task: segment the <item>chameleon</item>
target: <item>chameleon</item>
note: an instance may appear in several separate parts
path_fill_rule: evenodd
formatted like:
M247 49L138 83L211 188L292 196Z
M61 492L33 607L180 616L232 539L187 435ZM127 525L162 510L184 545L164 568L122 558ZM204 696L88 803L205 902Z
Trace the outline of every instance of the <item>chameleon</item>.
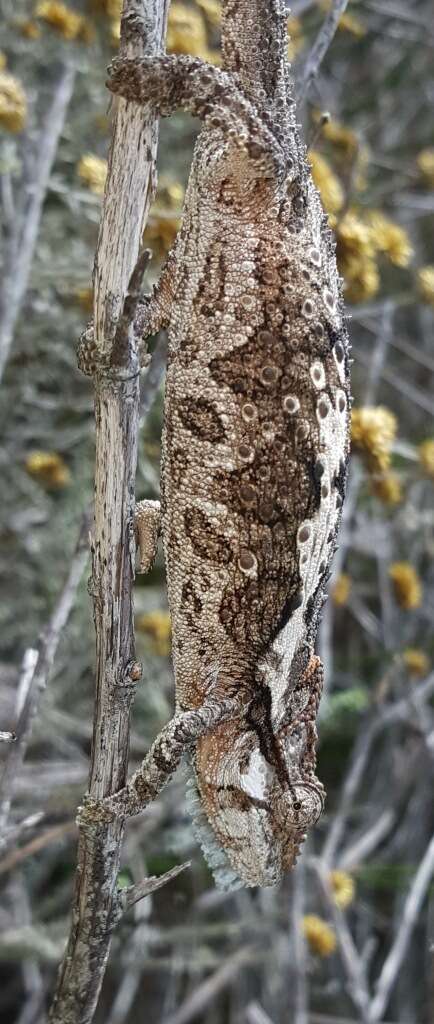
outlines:
M136 814L173 773L186 749L190 759L189 801L197 836L220 887L274 885L295 863L308 827L316 823L324 806L324 789L315 774L316 719L324 669L315 652L315 641L340 522L347 474L350 393L348 343L333 239L310 170L295 113L294 90L287 58L287 25L283 0L222 0L222 67L185 55L164 54L137 59L115 58L109 69L108 89L134 103L149 104L164 118L180 108L200 118L180 230L150 297L138 307L134 332L144 338L166 328L168 336L161 474L161 503L144 501L135 506L142 572L148 570L162 533L172 628L177 710L126 787L104 803L113 813Z

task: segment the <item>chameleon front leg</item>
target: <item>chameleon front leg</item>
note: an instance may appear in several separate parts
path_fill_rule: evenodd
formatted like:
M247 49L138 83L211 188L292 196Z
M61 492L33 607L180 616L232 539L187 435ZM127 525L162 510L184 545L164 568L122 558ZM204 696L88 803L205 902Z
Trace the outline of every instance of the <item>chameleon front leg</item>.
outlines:
M260 116L257 110L239 88L236 76L226 72L197 58L183 55L164 55L157 57L146 57L135 59L116 58L109 67L110 76L106 87L127 99L142 103L150 103L161 116L169 116L179 107L204 120L206 128L222 130L228 150L244 157L243 162L254 177L279 179L284 176L284 155L271 129L272 121L264 113Z
M240 714L246 709L241 697L219 697L211 694L201 707L176 714L160 732L142 763L125 787L113 796L108 797L101 802L100 807L104 814L111 818L132 816L138 814L155 798L170 779L178 767L184 753L202 736L224 721Z

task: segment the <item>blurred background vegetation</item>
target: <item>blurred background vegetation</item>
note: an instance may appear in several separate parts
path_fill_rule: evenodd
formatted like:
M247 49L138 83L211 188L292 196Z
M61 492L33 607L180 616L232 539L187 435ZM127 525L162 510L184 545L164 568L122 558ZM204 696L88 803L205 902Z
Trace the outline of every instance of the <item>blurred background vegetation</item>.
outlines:
M433 14L430 0L360 0L349 5L318 77L300 110L314 175L335 232L353 349L352 467L343 528L318 646L326 666L326 690L320 713L319 774L329 791L326 809L293 875L275 890L217 893L193 837L185 805L182 772L143 817L130 823L124 848L121 884L164 870L189 856L193 866L159 894L144 901L117 931L96 1020L108 1024L178 1024L193 1019L215 1024L380 1020L422 1024L432 1019L434 1000L433 804L434 758L433 675L434 555L434 251ZM0 729L13 731L26 686L26 651L43 641L74 556L81 525L93 493L94 428L91 386L76 370L75 345L92 309L91 275L105 176L111 120L104 71L119 42L119 0L93 0L73 7L56 0L4 0L0 60L0 182L2 214L0 358L6 363L1 387L2 569ZM85 789L92 728L94 636L85 570L59 639L47 688L40 694L24 764L17 764L6 782L11 801L1 804L0 1011L2 1022L42 1023L67 929L75 862L75 810ZM137 650L145 668L132 719L132 763L137 762L173 708L169 620L161 555L148 577L138 577L135 592ZM145 236L155 256L149 277L153 280L178 228L197 123L181 113L161 123L158 190ZM160 338L144 383L137 497L158 497L164 344ZM219 63L219 1L172 2L167 42L169 51L195 54ZM296 78L325 15L327 4L299 0L289 13L289 51ZM12 747L3 743L0 752L5 762Z

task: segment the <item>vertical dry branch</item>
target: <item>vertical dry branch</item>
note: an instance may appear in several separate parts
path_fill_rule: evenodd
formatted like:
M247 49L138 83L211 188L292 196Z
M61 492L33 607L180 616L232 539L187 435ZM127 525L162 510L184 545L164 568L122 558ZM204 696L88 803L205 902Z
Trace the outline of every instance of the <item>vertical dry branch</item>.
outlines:
M96 688L89 793L96 801L117 791L126 783L129 745L129 717L138 673L134 661L134 643L132 590L134 571L133 517L139 411L139 379L137 355L132 344L117 365L97 373L95 383L96 454L95 495L95 519L91 589L94 602L96 638ZM95 300L94 313L94 335L100 356L111 354L131 275L136 265L144 226L154 190L158 124L152 112L120 100L116 109L105 194L94 271ZM119 914L116 886L123 829L123 822L103 823L88 815L79 819L79 847L71 930L50 1015L51 1024L86 1024L93 1019L108 957L111 935ZM136 57L160 52L163 48L169 0L125 0L121 28L121 54Z

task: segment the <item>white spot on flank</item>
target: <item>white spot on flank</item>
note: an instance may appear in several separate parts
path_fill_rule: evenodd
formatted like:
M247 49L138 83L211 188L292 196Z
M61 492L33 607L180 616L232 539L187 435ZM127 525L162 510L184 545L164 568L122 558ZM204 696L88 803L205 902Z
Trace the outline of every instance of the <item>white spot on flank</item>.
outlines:
M314 386L319 389L323 389L326 383L326 379L324 367L321 362L317 361L312 364L310 368L310 373Z

